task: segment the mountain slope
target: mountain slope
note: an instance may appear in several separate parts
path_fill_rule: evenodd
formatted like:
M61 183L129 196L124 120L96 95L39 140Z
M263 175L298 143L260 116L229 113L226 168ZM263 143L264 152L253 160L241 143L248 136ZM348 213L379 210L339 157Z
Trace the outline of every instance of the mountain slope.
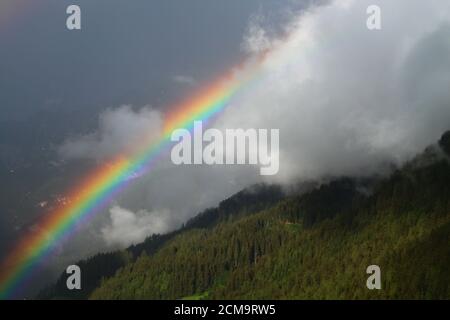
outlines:
M79 266L83 272L83 276L81 280L81 290L68 290L66 286L66 282L68 275L64 272L58 277L57 281L40 292L36 298L41 299L87 299L94 289L99 286L102 279L113 276L117 270L132 262L143 253L151 255L158 251L164 244L178 235L193 229L211 229L221 221L228 221L252 214L270 206L276 203L285 197L280 187L275 185L255 185L251 187L241 191L227 199L223 200L217 207L208 209L198 214L179 229L169 233L161 235L157 234L149 236L144 242L131 246L125 250L106 253L101 253L87 259L73 263Z
M91 295L91 299L174 299L196 296L211 298L280 299L360 299L399 298L420 299L425 298L450 299L450 274L447 269L450 261L450 164L441 151L431 148L377 185L370 197L357 192L359 186L349 178L335 181L302 195L291 196L266 209L231 220L223 220L208 229L192 228L174 236L152 255L143 254L136 261L121 268L114 276L103 281ZM379 265L382 273L382 290L368 290L366 268L373 264ZM444 135L440 142L444 151L448 145Z

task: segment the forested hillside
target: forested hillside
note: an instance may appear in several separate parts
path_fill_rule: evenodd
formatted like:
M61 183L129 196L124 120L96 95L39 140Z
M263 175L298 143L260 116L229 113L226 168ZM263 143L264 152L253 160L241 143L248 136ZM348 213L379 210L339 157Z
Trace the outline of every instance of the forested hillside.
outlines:
M441 148L431 147L389 177L369 184L350 178L335 179L309 191L283 197L278 195L265 202L253 199L259 206L242 205L245 201L231 206L221 214L220 208L203 213L180 230L165 237L153 251L137 246L126 251L133 256L112 276L105 275L99 286L89 296L93 299L178 299L182 298L235 299L380 299L384 298L403 299L450 299L450 196L450 133L446 133L440 141ZM375 264L381 267L382 290L367 290L366 267Z
M217 207L208 209L198 214L179 229L169 233L161 235L157 234L149 236L145 241L139 244L131 246L125 250L98 254L85 260L73 262L83 270L83 275L81 281L81 290L68 290L66 284L67 274L64 272L60 275L55 284L50 285L39 293L37 299L84 299L88 298L94 289L100 285L100 281L104 278L111 277L120 268L135 260L143 253L151 255L158 251L166 242L178 235L192 229L212 228L221 221L227 221L255 213L276 203L285 197L280 187L275 185L255 185L251 187L241 191L227 199L222 201ZM300 190L311 188L308 184L302 184Z

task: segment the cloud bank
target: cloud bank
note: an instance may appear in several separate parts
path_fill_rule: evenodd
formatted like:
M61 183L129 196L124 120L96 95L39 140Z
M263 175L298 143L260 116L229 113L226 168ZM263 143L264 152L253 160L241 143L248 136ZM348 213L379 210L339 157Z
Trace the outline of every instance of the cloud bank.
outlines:
M335 1L329 4L311 9L294 18L286 27L287 38L268 38L264 28L253 24L246 39L250 51L261 51L271 47L272 51L262 68L261 76L249 91L237 98L219 121L220 127L279 128L281 149L280 172L275 181L288 183L296 179L318 178L333 175L368 175L379 171L388 163L401 163L430 143L434 142L450 125L450 28L450 6L443 1L359 1ZM373 3L381 7L382 30L370 31L366 26L366 8ZM241 117L244 110L247 117Z

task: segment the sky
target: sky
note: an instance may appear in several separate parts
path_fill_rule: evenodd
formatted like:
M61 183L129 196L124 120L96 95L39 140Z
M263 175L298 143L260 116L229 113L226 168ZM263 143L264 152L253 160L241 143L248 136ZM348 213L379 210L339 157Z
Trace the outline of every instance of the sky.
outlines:
M81 227L73 239L59 248L55 257L48 263L50 275L68 262L102 251L125 247L143 240L152 233L164 233L178 227L196 213L255 183L276 183L288 186L299 181L346 175L361 176L386 173L388 168L403 163L434 142L450 126L450 6L446 0L389 0L296 1L292 0L202 1L122 1L117 0L77 1L82 9L82 32L70 32L65 29L65 9L69 2L19 0L13 13L0 15L0 55L0 176L4 182L0 191L0 258L17 238L38 225L39 218L49 201L63 200L59 191L72 183L90 167L126 150L130 142L159 128L169 106L192 92L207 85L225 71L239 63L269 50L256 80L236 97L212 125L217 128L276 128L280 130L280 173L274 176L261 177L257 166L176 166L168 159L159 162L150 173L138 178L87 225ZM368 30L366 8L372 4L380 5L382 30ZM4 13L8 6L1 4Z

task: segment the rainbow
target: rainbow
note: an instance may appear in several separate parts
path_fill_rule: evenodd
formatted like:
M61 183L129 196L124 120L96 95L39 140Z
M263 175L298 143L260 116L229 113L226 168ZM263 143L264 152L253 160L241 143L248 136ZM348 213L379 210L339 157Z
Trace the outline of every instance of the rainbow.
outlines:
M193 129L193 124L195 120L209 121L219 114L229 103L231 99L257 76L259 67L265 58L265 54L254 61L239 65L208 87L198 92L185 102L174 107L164 118L164 124L160 134L157 138L144 137L131 155L120 155L92 171L71 190L67 194L68 203L57 208L42 219L39 224L39 229L25 236L9 253L0 268L0 299L13 299L20 292L50 254L54 252L55 247L70 238L76 231L78 226L84 224L96 213L107 206L113 198L131 182L134 177L147 173L158 159L172 144L170 137L173 130L180 128Z

